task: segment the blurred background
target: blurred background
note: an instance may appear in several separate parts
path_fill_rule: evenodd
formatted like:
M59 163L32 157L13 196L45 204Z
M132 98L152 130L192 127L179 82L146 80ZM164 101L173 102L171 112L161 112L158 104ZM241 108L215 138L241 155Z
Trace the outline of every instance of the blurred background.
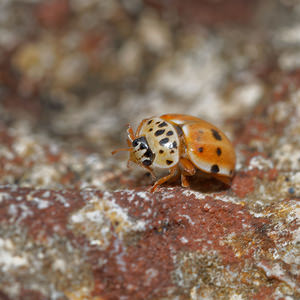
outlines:
M132 175L126 171L126 154L111 158L111 150L126 145L126 124L131 123L135 128L143 118L168 113L184 113L200 117L217 125L234 141L250 118L254 118L258 104L270 100L270 91L274 92L277 83L283 75L298 70L300 63L300 3L296 0L186 0L12 0L0 0L0 140L2 144L0 151L0 182L4 183L55 188L63 186L110 188L122 185L126 186Z

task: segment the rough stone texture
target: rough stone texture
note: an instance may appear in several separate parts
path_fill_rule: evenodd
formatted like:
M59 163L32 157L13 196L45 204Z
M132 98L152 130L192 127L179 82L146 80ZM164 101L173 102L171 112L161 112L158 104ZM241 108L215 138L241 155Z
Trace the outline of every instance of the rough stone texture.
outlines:
M245 1L241 0L217 1L159 1L73 0L26 1L21 0L0 2L0 300L31 299L102 299L287 299L300 299L300 204L300 6L298 1ZM198 176L191 178L191 188L185 190L175 181L164 185L153 194L147 191L152 182L150 176L138 168L126 169L126 154L111 157L111 150L126 145L126 123L130 122L135 127L143 118L170 112L191 114L205 119L222 128L234 143L238 158L235 177L231 187L227 188L215 180Z

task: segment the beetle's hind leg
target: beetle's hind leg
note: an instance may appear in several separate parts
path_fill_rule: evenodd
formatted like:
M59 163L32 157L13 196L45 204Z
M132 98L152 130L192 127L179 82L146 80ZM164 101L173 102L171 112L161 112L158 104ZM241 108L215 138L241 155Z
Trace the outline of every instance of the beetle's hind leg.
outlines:
M179 164L180 162L181 178L181 185L184 187L189 187L190 184L189 183L187 179L187 176L193 176L196 172L196 168L189 160L185 158L181 158Z

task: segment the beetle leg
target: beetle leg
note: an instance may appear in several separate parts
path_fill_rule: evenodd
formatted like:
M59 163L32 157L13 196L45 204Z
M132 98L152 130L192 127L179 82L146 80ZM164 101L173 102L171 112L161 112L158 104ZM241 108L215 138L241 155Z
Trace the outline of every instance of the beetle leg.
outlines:
M181 174L181 183L182 187L189 187L190 185L188 181L187 182L186 174L185 176L182 172Z
M153 171L149 166L144 166L143 164L143 168L147 169L150 173L152 177L153 180L156 180L156 176Z
M175 166L170 168L170 172L169 175L166 176L162 178L155 182L155 184L151 187L150 192L154 192L157 188L160 185L167 181L171 178L175 176L177 171L177 166Z
M181 183L183 187L189 187L189 183L187 180L186 176L193 176L196 172L196 168L189 160L185 158L181 158L180 160L181 174Z
M185 158L181 158L180 161L180 166L182 170L182 171L185 175L192 176L196 173L196 168L192 163L191 161Z

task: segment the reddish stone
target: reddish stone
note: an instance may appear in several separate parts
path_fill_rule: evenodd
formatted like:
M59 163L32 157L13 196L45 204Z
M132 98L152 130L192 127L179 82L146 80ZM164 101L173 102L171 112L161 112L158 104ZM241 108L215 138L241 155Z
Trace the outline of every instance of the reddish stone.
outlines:
M99 56L99 49L100 49L104 46L109 43L109 36L104 31L103 33L96 31L98 32L89 32L84 35L81 42L80 47L81 50L89 55L94 54L98 54Z
M0 222L4 224L6 222L16 222L22 214L22 208L24 204L28 207L30 213L22 217L20 223L22 226L26 226L31 237L38 240L44 240L55 234L58 234L64 236L73 236L72 232L66 227L70 213L75 210L80 209L84 204L84 202L78 191L71 191L65 190L62 192L57 192L46 190L36 190L28 188L1 187L0 192L9 195L9 198L4 198L1 203L0 210ZM13 216L8 213L12 204L16 207L14 209L16 213ZM46 201L45 207L42 207L43 203L39 203L39 200Z
M248 121L245 126L242 132L237 140L237 142L244 144L249 144L250 141L254 139L264 141L266 141L266 136L263 135L267 132L269 128L267 124L266 125L262 118L262 120L258 118L257 119L253 119Z
M13 142L13 138L8 134L6 128L1 124L1 120L0 122L0 144L5 144L3 145L11 146L12 142Z
M10 62L11 64L11 60L13 52L14 51L8 51L10 52L3 53L1 58L1 55L0 58L0 84L4 86L6 88L4 89L8 89L13 92L14 92L16 86L17 80L16 75L13 71Z
M40 24L46 27L51 28L58 28L60 27L67 22L67 20L70 14L70 9L69 0L45 0L45 1L38 5L37 5L35 13L36 13L36 17Z
M243 172L236 175L233 180L232 187L233 192L238 196L238 197L243 198L248 194L254 191L255 185L254 178Z
M169 12L170 10L176 12L183 22L190 24L195 23L210 25L229 23L230 24L235 23L244 24L250 22L257 6L258 0L251 1L243 0L222 0L218 1L200 0L186 0L188 1L174 0L161 1L155 0L146 0L147 4L162 12Z
M133 219L146 221L146 228L135 236L132 241L130 235L123 241L116 235L111 239L109 247L103 251L89 244L83 236L75 236L68 226L68 220L72 212L81 208L90 197L102 198L103 194L96 191L57 191L35 190L27 188L1 188L0 192L7 196L2 197L0 212L0 219L3 224L9 222L17 223L27 228L29 236L40 243L46 244L56 235L68 238L73 244L85 249L85 263L91 265L95 280L93 294L109 299L114 299L122 295L136 299L154 298L166 295L168 289L176 287L171 277L172 272L175 268L173 256L182 252L205 253L212 251L218 254L224 265L233 270L242 269L246 259L254 262L254 254L259 246L261 256L267 256L270 248L274 248L274 243L268 236L268 230L272 230L268 219L253 217L244 206L218 200L208 196L202 199L198 199L192 194L188 196L183 194L181 188L168 189L162 188L155 194L146 194L138 189L134 195L132 191L127 192L123 191L111 193L112 200L128 211L128 216ZM226 241L227 237L232 235L236 237L236 250ZM25 205L30 213L22 215ZM12 204L14 207L14 216L9 213ZM105 261L105 264L99 266L98 260ZM242 252L238 257L234 251ZM149 197L146 202L144 196ZM245 225L248 229L245 233Z
M274 286L270 287L265 286L260 288L257 294L253 295L254 296L250 299L257 300L273 300L276 298L273 296L274 290Z
M34 97L32 98L28 98L21 96L17 96L9 95L6 97L4 97L3 102L3 106L10 112L16 115L27 115L27 117L32 117L36 118L40 116L41 116L42 110L42 104L39 99Z
M174 287L170 275L174 265L171 256L182 251L203 252L218 251L225 266L242 268L245 258L251 259L258 245L267 253L269 248L274 246L273 242L268 238L264 229L269 220L251 216L243 206L228 203L208 197L201 200L192 195L183 197L180 187L171 192L173 197L164 199L167 190L162 188L160 191L150 196L152 200L148 202L138 196L138 193L133 196L124 192L115 192L113 197L119 205L127 209L129 216L142 220L150 220L150 226L133 245L120 245L120 241L114 239L109 248L104 252L96 254L94 259L101 257L108 263L103 266L94 268L95 284L94 295L99 295L107 299L113 299L121 295L137 299L146 299L165 295L166 289ZM247 245L247 250L241 258L236 257L232 247L225 243L221 243L227 235L234 233L239 240L244 234L244 226L249 226L250 239ZM146 284L147 280L146 274L148 269L154 269L159 271L149 286ZM150 210L151 213L146 218L143 213ZM123 263L119 264L121 256ZM110 280L101 280L103 277Z
M280 80L279 85L273 92L272 97L275 102L283 101L287 101L289 99L289 95L291 91L294 91L298 89L300 85L300 70L298 69L293 71L288 74L281 74L280 78L278 79Z
M279 173L277 169L275 168L273 168L269 170L268 175L268 180L272 181L275 180L276 180L277 176L278 178Z

